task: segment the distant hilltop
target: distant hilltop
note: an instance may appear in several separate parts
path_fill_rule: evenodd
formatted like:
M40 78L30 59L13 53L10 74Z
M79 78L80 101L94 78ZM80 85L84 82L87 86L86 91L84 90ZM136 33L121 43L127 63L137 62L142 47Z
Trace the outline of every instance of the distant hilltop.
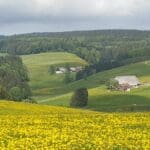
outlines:
M129 29L99 29L99 30L97 29L95 30L74 30L70 31L54 32L38 32L24 33L18 34L6 35L8 36L4 35L0 35L0 39L2 37L19 36L55 36L74 35L74 36L77 35L85 35L94 34L92 33L97 34L103 34L122 33L122 34L126 33L130 34L131 33L132 35L133 31L135 33L145 33L149 32L150 34L150 30L145 30Z

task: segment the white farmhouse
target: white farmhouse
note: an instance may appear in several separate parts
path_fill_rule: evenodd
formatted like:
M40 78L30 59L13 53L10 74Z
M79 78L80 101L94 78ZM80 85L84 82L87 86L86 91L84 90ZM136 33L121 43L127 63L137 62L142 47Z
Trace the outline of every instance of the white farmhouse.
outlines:
M70 71L72 72L76 72L76 67L70 67Z
M129 85L131 87L137 87L141 84L140 83L139 79L135 76L116 76L118 77L114 77L116 78L114 79L118 81L119 85Z
M60 67L59 70L60 71L64 73L68 70L64 67Z
M56 71L56 74L63 74L65 72L60 71Z

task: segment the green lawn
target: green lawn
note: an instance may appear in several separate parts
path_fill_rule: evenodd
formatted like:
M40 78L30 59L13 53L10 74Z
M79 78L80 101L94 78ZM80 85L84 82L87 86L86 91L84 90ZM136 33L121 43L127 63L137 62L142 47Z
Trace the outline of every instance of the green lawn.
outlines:
M109 112L116 111L132 111L132 109L134 109L133 111L145 111L150 110L150 87L141 87L137 89L134 89L130 92L115 91L111 91L107 90L105 86L100 86L100 87L89 89L89 102L87 107L85 107L92 110L101 111L105 111ZM72 93L67 93L69 94L66 94L52 98L44 99L39 102L45 104L51 105L69 107L69 103L72 95Z
M83 66L87 64L85 61L76 56L76 55L64 52L55 52L51 53L44 53L29 55L23 55L22 57L23 61L27 68L29 73L30 80L30 85L32 89L34 98L39 99L46 97L52 97L57 95L60 93L59 88L64 86L65 84L63 80L64 79L64 75L61 74L57 75L56 74L52 75L48 72L50 66L52 65L59 66L63 66L67 64L67 63L71 65L72 66L76 66L81 65Z
M48 72L48 68L51 64L56 65L63 65L67 63L74 65L84 65L87 63L73 54L65 53L43 53L39 54L23 56L23 60L26 65L28 69L31 80L30 84L33 91L33 98L39 102L37 103L52 105L66 106L67 107L69 106L69 102L73 91L78 88L83 87L87 87L89 90L89 103L87 107L89 109L101 111L119 111L140 110L148 110L150 106L150 86L144 87L140 87L139 89L135 89L130 92L116 92L108 91L104 85L105 81L116 76L121 75L135 75L139 78L142 83L150 83L150 61L147 61L139 63L129 65L98 73L89 77L85 80L76 81L66 85L63 81L64 75L50 75Z

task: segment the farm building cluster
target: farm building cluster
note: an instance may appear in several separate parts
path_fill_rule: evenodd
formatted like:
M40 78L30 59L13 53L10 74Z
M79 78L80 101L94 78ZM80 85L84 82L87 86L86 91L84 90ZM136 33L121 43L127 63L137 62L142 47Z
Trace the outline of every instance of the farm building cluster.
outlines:
M84 69L83 68L82 66L78 66L76 67L71 67L67 68L63 67L59 67L57 68L55 73L58 74L63 74L69 71L70 72L78 72Z
M117 86L118 90L126 91L129 91L133 88L138 88L141 84L139 80L136 76L118 76L114 78L116 79L114 80L118 81L118 88Z

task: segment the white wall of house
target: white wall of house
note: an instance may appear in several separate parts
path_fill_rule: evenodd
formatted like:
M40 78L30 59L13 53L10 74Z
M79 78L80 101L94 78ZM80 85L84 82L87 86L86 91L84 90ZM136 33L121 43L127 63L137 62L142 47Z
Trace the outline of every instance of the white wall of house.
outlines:
M56 71L56 74L63 74L65 72L60 71Z

